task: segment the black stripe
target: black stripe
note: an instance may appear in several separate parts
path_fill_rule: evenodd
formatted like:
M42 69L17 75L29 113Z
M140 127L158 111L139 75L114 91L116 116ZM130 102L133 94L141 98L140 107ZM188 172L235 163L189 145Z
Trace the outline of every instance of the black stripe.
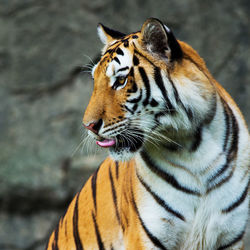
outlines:
M126 67L120 68L117 72L125 71L126 70L130 68L127 66Z
M228 133L227 137L229 137L229 133L231 133L231 144L227 154L227 160L226 164L222 170L221 169L222 173L220 175L230 166L230 162L236 157L238 150L238 136L239 130L237 121L231 109L228 105L224 100L222 100L224 105L224 110L228 112L230 114L228 114L231 119L231 125L230 127L230 122L226 123L228 124L227 130L226 128L226 133ZM208 192L214 189L219 187L224 183L226 182L232 177L233 173L233 168L228 175L228 176L223 179L222 180L222 181L218 183L214 186L208 189L207 193ZM225 138L223 149L225 149L226 150L228 142L228 138Z
M134 67L131 67L129 74L129 76L130 76L133 78L132 82L133 80L132 84L133 84L131 89L129 89L128 88L127 93L133 93L137 92L137 88L138 90L136 82L134 80Z
M175 85L172 80L169 73L168 74L168 79L172 86L175 99L177 104L178 104L182 107L186 114L189 120L192 121L193 119L193 114L192 110L184 105L179 96L179 94L175 86Z
M100 234L98 225L96 219L96 218L93 212L92 213L92 217L94 224L96 237L99 249L101 250L105 250L103 242Z
M159 67L155 67L154 70L154 78L157 85L159 89L160 89L163 96L166 102L167 106L167 110L169 110L171 114L173 110L175 110L167 95L167 94L163 81L161 74L160 68Z
M97 180L98 168L92 176L91 182L92 194L94 204L95 210L96 212L97 208L96 195L96 188Z
M162 170L153 162L145 151L142 151L141 154L142 159L143 159L151 171L153 172L165 181L178 190L179 190L188 194L199 196L200 196L200 193L198 191L190 189L186 187L181 185L175 178L175 177Z
M192 109L184 106L184 105L181 101L182 105L182 106L186 113L188 118L189 118L190 121L192 121L194 117L194 115Z
M135 53L142 57L149 62L152 66L156 67L156 65L148 58L142 54L137 50L135 48L134 53Z
M137 110L138 106L138 104L134 104L133 108L131 109L135 112Z
M246 197L248 192L249 182L248 183L245 189L239 198L226 208L222 210L222 213L226 213L230 212L236 208L242 204L240 203L243 203Z
M227 118L227 115L225 119L227 119L229 120L231 117L231 125L229 121L227 123L229 127L226 131L226 135L225 136L229 137L230 132L232 137L231 144L227 156L229 162L236 156L238 149L238 131L239 133L238 125L237 121L232 111L232 110L227 103L223 100L222 101L224 105L224 109L226 113L229 117ZM224 143L224 147L226 150L226 146L228 143L228 141L225 145ZM226 138L225 138L225 139L229 140Z
M191 147L190 151L193 152L197 150L197 149L200 145L202 141L202 133L203 125L201 124L202 125L198 126L194 134L194 140Z
M223 105L224 116L225 128L224 142L223 147L224 153L226 150L226 148L229 140L230 126L230 118L228 112L228 108L223 99L221 99L221 101Z
M115 135L116 136L123 132L124 132L124 127L126 126L122 126L122 127L110 133L109 136L111 136Z
M113 178L110 166L109 169L109 176L111 185L112 195L114 205L115 209L115 211L116 215L119 225L121 221L120 220L119 211L118 213L117 199L116 190L114 184Z
M159 239L152 234L145 225L144 222L141 217L135 201L135 199L133 191L132 182L131 183L131 198L132 204L137 215L139 219L140 223L146 234L151 241L155 246L160 248L161 249L166 250L165 246L161 243Z
M127 90L127 93L136 93L138 89L137 85L135 81L133 81L133 83L132 88Z
M244 236L245 230L243 230L239 235L234 238L231 242L225 245L219 247L217 250L221 250L226 249L230 247L241 240L242 240L243 236Z
M234 159L237 154L238 150L238 136L239 130L237 121L230 107L228 105L231 114L232 122L232 139L230 148L228 152L227 158L229 162L231 162L233 158Z
M142 89L140 89L140 93L138 97L128 100L127 101L127 102L132 103L138 103L142 98Z
M149 80L145 71L144 68L140 67L138 68L139 70L139 72L142 79L143 80L146 91L146 97L144 101L143 100L143 105L146 106L149 102L149 100L151 92L150 87Z
M206 117L200 124L196 129L194 136L194 140L192 145L191 148L191 152L192 152L196 151L201 144L202 140L202 138L203 126L208 125L211 123L215 115L217 107L216 97L214 97L212 106L209 113L206 114ZM182 105L183 107L186 112L186 113L190 120L191 120L190 113L191 110L189 111L185 108L183 104Z
M118 47L116 51L116 52L118 55L122 55L123 57L124 53L124 52Z
M104 55L108 53L112 53L113 51L113 49L109 49L105 51Z
M54 239L52 243L52 250L58 250L59 249L58 246L58 236L59 224L58 224L54 232Z
M125 105L124 104L124 108L133 115L134 113L134 111L129 108Z
M209 183L209 182L213 181L220 176L230 167L230 163L235 157L237 153L238 149L238 124L232 112L232 111L225 101L222 99L223 106L224 110L225 122L226 126L225 135L223 146L224 153L226 151L229 140L229 136L230 132L231 134L232 139L230 148L228 150L227 154L226 163L213 175L209 178L207 182ZM229 180L233 173L232 172L225 178ZM222 184L225 182L224 179L222 180ZM216 184L216 188L217 187L221 185ZM232 121L230 125L230 117Z
M116 169L115 167L116 171L116 179L120 178L119 177L119 162L117 161L115 161L115 163Z
M224 110L226 127L225 136L224 147L223 145L224 152L226 149L226 147L228 143L229 134L231 133L232 135L231 145L228 152L227 157L229 162L236 156L238 149L238 138L239 130L237 121L232 111L232 110L227 103L223 100L222 99ZM231 125L230 122L230 117L231 119Z
M117 129L121 127L123 127L124 124L118 124L118 125L111 128L107 128L107 129L102 132L105 133L106 133L113 130Z
M129 40L129 38L125 38L120 41L123 43Z
M131 67L129 74L131 77L134 77L134 67Z
M207 183L209 183L213 181L220 176L227 170L229 166L228 162L224 163L226 164L223 164L221 168L220 167L218 171L217 169L217 172L210 177L207 181Z
M120 45L119 42L121 41L117 41L113 44L112 45L113 47L112 48L107 50L104 54L105 55L107 53L111 54L108 56L111 57L112 57L114 52L116 51L117 47L121 46ZM101 63L105 61L105 59L106 58L102 57L104 59L99 62Z
M168 143L166 144L162 144L162 146L168 150L173 152L181 150L181 146L178 145L174 143Z
M133 58L133 62L134 66L138 66L139 65L139 61L138 56L137 58L134 54Z
M206 115L204 121L203 119L203 124L205 125L209 125L213 120L215 116L217 109L217 101L216 94L213 94L212 100L212 104L210 104L210 110Z
M127 39L124 41L123 42L124 47L128 47L129 45L129 43Z
M179 96L179 94L176 88L174 83L171 78L169 72L168 73L168 79L172 86L175 99L177 104L181 105L181 106L185 112L190 121L194 120L193 119L193 114L192 110L184 105Z
M74 210L73 217L73 233L75 245L77 250L83 250L83 246L79 235L78 226L78 204L79 194L78 192L76 199Z
M153 98L152 97L150 104L153 108L154 107L158 106L159 103Z
M219 182L216 184L212 186L208 187L207 192L206 190L206 194L207 194L213 190L218 188L228 181L229 181L233 174L233 170L231 170L231 172Z
M112 46L114 50L121 45L121 40L117 40L116 42L112 43L112 45L110 46ZM117 46L114 46L115 45Z
M137 176L139 180L141 183L149 193L153 196L154 200L168 212L177 217L183 221L185 221L185 219L183 215L173 209L162 199L155 193L151 190L149 186L145 183L139 174L137 174Z
M177 103L180 102L181 102L178 92L170 76L169 72L168 71L168 76L169 82L170 82L172 86L175 99ZM184 106L183 103L182 105Z
M120 65L121 64L119 59L116 57L114 57L113 60L114 60Z

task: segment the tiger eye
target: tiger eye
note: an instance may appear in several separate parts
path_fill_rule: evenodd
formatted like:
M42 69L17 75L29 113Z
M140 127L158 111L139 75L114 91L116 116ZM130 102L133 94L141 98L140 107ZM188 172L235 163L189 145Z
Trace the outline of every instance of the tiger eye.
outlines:
M126 79L127 78L121 77L119 79L118 77L119 84L123 85L125 83Z

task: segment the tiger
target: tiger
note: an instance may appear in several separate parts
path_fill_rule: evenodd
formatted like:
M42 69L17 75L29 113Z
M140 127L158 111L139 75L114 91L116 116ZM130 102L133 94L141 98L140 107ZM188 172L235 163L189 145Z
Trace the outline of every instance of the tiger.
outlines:
M141 30L127 35L98 23L97 31L103 46L101 58L91 71L94 81L93 92L83 118L83 123L89 134L100 147L108 149L109 155L88 180L81 190L76 195L50 237L47 249L130 249L201 250L244 249L243 237L246 229L248 216L249 158L249 132L241 112L231 97L209 72L204 61L193 48L186 43L176 39L171 29L156 18L149 18L143 24Z

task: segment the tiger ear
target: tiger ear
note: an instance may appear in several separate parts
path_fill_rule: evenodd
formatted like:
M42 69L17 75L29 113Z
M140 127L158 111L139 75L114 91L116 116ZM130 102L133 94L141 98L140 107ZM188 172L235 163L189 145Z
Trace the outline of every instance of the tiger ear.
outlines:
M142 35L142 43L144 48L151 53L160 56L160 57L168 60L169 61L179 60L182 58L183 54L182 50L179 43L178 42L174 36L171 30L159 20L155 18L150 18L145 21L145 22L142 27L141 31Z
M113 41L121 38L125 36L126 35L118 31L113 30L107 27L100 23L99 23L97 27L97 29L98 35L101 41L104 45L108 45L109 43Z

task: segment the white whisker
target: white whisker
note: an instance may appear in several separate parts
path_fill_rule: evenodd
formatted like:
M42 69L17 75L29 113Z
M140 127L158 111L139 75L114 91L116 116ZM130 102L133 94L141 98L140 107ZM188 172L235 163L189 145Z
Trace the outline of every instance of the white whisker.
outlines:
M93 67L95 64L90 56L89 56L85 54L82 56L84 56L89 59Z

